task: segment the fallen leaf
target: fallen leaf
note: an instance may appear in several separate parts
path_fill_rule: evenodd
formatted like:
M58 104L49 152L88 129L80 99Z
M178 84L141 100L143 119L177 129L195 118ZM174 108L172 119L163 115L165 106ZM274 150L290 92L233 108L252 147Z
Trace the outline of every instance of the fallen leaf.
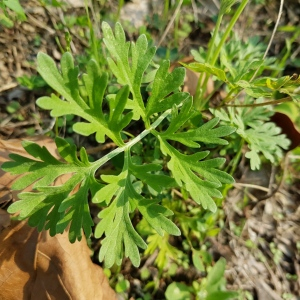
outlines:
M285 114L280 112L276 112L271 118L271 121L275 123L276 125L282 129L282 133L286 134L287 138L289 138L291 142L290 147L289 145L288 151L292 150L300 145L300 133L295 124L288 115Z
M62 300L67 299L78 300L95 299L99 300L112 299L116 299L116 295L109 285L108 281L100 266L93 264L90 258L90 251L84 238L80 242L70 243L68 237L68 232L51 237L47 231L38 232L35 228L29 227L25 221L12 221L9 227L8 214L2 210L0 216L0 299L12 300L27 299L33 300L54 299ZM0 164L8 160L8 155L12 152L26 156L26 153L21 146L21 140L13 140L9 141L0 141ZM16 200L14 195L10 190L12 183L16 180L16 176L13 176L0 170L0 178L2 187ZM47 145L48 150L55 155L55 144L51 139L38 137L30 140L33 140L41 145ZM59 180L66 181L65 177Z
M2 230L10 225L10 216L5 210L1 209L0 210L0 234Z

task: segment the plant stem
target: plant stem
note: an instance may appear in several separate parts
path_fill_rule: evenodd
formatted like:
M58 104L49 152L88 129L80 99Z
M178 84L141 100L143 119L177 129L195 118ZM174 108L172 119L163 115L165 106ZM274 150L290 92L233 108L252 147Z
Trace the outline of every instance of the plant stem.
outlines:
M235 156L233 160L233 163L231 168L230 175L234 176L233 175L236 169L241 157L244 144L244 139L242 139L240 145L239 151L238 152Z
M85 8L88 24L88 25L90 32L90 44L92 51L94 57L93 57L99 64L99 57L98 50L97 41L94 30L91 20L89 11L88 0L85 0L84 5L85 3ZM93 5L91 1L91 8L92 6Z
M225 31L216 50L217 51L214 51L213 57L211 61L211 64L214 65L224 44L231 32L235 24L239 18L245 7L248 4L249 0L243 0L238 8L235 13Z
M121 10L124 5L124 0L119 0L118 3L117 19L118 21L120 18L120 16Z
M109 153L98 160L92 163L91 171L94 172L104 164L111 159L121 153L130 148L141 140L146 136L153 130L171 113L172 109L169 109L166 111L156 119L156 121L152 123L148 129L146 129L133 139L127 143L125 145L115 149Z
M276 100L268 101L262 103L244 104L226 104L227 107L254 107L270 105L280 104L284 102L291 102L293 101L291 97L290 96Z
M209 64L210 57L212 53L213 49L215 45L215 41L217 37L217 32L218 34L219 30L224 14L219 14L218 17L215 28L213 32L213 35L209 43L208 51L206 59ZM203 96L204 92L203 88L205 88L205 85L201 83L203 83L203 79L204 73L201 73L200 77L198 81L195 96L195 106L196 108L201 107L200 103L201 99Z
M208 59L207 61L213 66L214 66L219 56L221 50L232 30L235 24L239 18L245 7L248 4L249 0L242 0L242 1L231 20L224 33L215 51L214 49L214 45L217 33L219 29L223 16L224 15L220 15L218 19L211 42L209 46ZM197 87L198 95L196 91L196 94L195 98L196 108L200 110L206 105L206 104L208 100L206 99L200 103L201 98L202 98L209 79L209 75L207 74L206 73L203 81L203 76L200 76L198 83L199 87L199 92L198 89L198 85ZM213 55L211 59L210 58L211 53L213 53ZM219 19L220 17L220 24L218 23ZM214 50L213 52L211 51Z
M163 17L164 20L166 24L167 22L168 15L169 9L169 0L165 0L164 6Z

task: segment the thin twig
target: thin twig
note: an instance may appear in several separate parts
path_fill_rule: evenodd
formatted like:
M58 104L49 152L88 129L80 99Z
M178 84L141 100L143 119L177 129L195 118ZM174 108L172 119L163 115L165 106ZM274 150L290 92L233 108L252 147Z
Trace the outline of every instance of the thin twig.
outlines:
M262 103L244 104L226 104L226 106L231 107L255 107L268 105L272 105L279 104L285 102L290 102L292 101L291 97L287 97L285 98L280 99L276 100L268 101Z
M280 0L280 6L277 19L275 25L269 42L266 50L264 54L263 59L265 59L270 49L272 42L273 44L274 37L276 33L277 29L278 28L281 17L283 10L284 0Z
M265 191L263 192L268 192L270 191L269 188L268 188L261 186L252 184L242 183L234 183L233 186L236 187L246 187L255 189Z
M270 187L268 194L262 197L259 197L259 201L268 199L269 198L276 194L280 189L281 188L283 183L286 178L288 169L289 156L287 153L284 158L283 163L282 175L278 183L277 184L276 188L272 190Z
M264 56L263 54L263 59L265 59L269 51L274 39L277 29L279 25L280 20L283 10L284 0L280 0L280 6L277 19L275 25L270 39L266 50L265 51ZM257 74L259 70L259 68L257 68L257 69L250 80L250 82L253 81Z
M168 25L164 32L164 33L158 43L157 47L159 47L165 38L174 22L179 11L183 2L183 0L180 0L178 5Z

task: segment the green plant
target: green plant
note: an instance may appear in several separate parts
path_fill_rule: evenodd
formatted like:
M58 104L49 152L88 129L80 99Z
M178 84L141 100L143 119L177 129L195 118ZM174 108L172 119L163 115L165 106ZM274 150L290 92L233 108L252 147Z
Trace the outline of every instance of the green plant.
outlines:
M206 72L214 76L227 85L230 89L222 104L217 109L211 109L213 115L219 117L226 123L235 126L237 129L236 133L241 137L240 145L237 156L241 154L242 148L246 141L250 151L247 152L246 157L250 159L251 169L259 169L261 160L258 154L262 153L264 157L273 163L282 157L282 152L281 148L287 149L290 142L284 135L280 134L281 129L273 123L268 122L275 111L267 106L292 101L299 102L300 98L298 91L300 80L300 76L284 76L280 78L262 77L251 81L253 74L262 66L262 61L258 60L253 60L240 64L239 68L235 68L231 74L229 64L228 65L229 74L225 73L223 69L211 66L207 63L194 63L185 66L197 72ZM243 97L242 104L238 97L242 92L247 95ZM278 100L265 101L265 99L276 99L277 95L280 95ZM235 104L229 104L232 100Z
M208 157L209 150L197 151L200 145L226 145L227 141L222 138L236 131L230 126L217 126L220 119L214 118L199 126L192 126L191 120L201 119L200 113L194 110L190 94L179 91L185 76L184 68L178 68L169 74L169 61L162 61L151 85L151 94L144 100L141 91L143 77L155 53L155 47L149 47L145 35L140 36L135 43L126 42L124 32L120 24L116 24L114 34L108 23L103 23L102 27L105 44L109 54L107 58L108 64L121 87L117 94L105 94L109 76L101 71L96 61L92 59L87 66L87 74L82 75L83 87L79 85L78 71L69 52L64 53L61 60L61 71L58 70L53 60L43 52L38 54L38 71L44 79L62 98L53 93L50 97L40 97L36 103L42 108L50 110L53 118L71 114L81 117L85 122L78 122L73 125L74 131L85 136L94 134L98 143L104 143L108 137L116 144L117 148L94 162L90 162L84 147L77 153L75 146L57 137L55 143L62 160L57 160L45 148L28 141L23 142L23 148L34 158L26 158L16 154L11 155L12 161L3 164L2 169L17 175L27 173L14 184L12 188L19 190L33 184L34 192L24 192L19 194L20 200L12 204L7 211L11 213L19 212L19 218L23 219L28 218L28 223L40 230L49 229L51 235L62 233L69 225L69 237L71 242L82 238L82 228L87 236L91 236L93 223L89 212L88 197L90 193L93 201L103 208L99 214L100 221L95 230L95 236L99 238L105 234L99 256L100 261L104 260L108 268L114 264L120 265L124 255L130 258L134 266L138 266L140 262L138 247L145 249L147 245L134 228L131 221L131 215L138 211L156 232L162 236L166 233L179 236L181 230L169 219L173 212L165 206L160 205L159 193L171 187L184 187L191 197L204 208L215 212L217 208L213 198L223 198L218 188L224 183L232 183L234 179L220 168L226 159L217 157ZM145 164L142 158L132 154L131 148L144 140L148 135L152 135L158 146L158 154L163 165L153 162ZM106 163L119 154L123 155L123 166L120 174L95 176L96 172ZM126 143L129 138L124 129L135 120L141 120L146 128ZM61 186L50 186L56 178L67 173L73 174L71 178Z
M0 24L10 28L13 27L15 18L16 19L21 21L25 21L27 19L24 11L18 0L4 0L0 1L0 10L1 8L0 15ZM12 12L16 14L16 18L10 13Z
M221 1L221 11L209 45L207 51L202 48L198 51L192 50L192 54L197 62L184 66L201 74L198 85L194 103L196 108L202 111L209 109L213 116L222 119L222 124L234 126L237 130L235 134L231 136L229 147L225 147L221 150L223 154L235 154L230 163L232 168L229 174L233 174L243 153L250 161L251 170L259 169L263 158L278 164L283 155L283 151L288 149L290 142L284 134L280 134L281 129L269 120L275 111L273 107L279 104L283 104L288 102L296 108L300 100L299 89L300 77L296 74L290 76L274 77L281 73L291 50L290 44L287 40L286 53L282 53L280 61L273 57L266 57L268 48L259 42L259 37L250 38L245 43L231 31L235 23L248 1L242 1L224 32L220 31L222 18L236 1ZM210 100L216 90L223 88L225 95L220 103L211 106ZM206 96L206 86L210 75L215 81L215 90ZM296 34L291 41L295 39Z
M47 87L47 85L45 81L40 76L36 75L29 76L25 75L18 77L17 80L21 86L23 86L29 89L29 90L33 90Z
M232 160L232 169L231 173L233 173L245 145L247 144L248 149L244 156L250 160L250 166L252 170L259 169L261 164L261 159L260 154L263 154L264 157L272 163L276 163L278 164L283 155L282 149L287 149L290 143L284 134L280 134L280 128L270 121L270 117L274 114L274 111L269 110L267 106L258 106L253 108L249 107L237 108L229 107L227 112L223 109L211 110L215 116L219 116L222 121L226 124L233 124L237 127L236 135L232 138L239 140L231 143L231 145L238 144L236 161ZM244 103L248 103L248 99L246 99ZM263 103L258 100L258 103Z
M170 284L167 288L165 295L167 300L172 300L170 299L179 300L192 299L192 296L196 297L197 300L222 300L237 299L239 293L232 291L226 291L225 286L226 281L224 276L226 261L224 258L220 258L210 270L207 275L208 276L204 278L199 282L194 280L192 287L188 287L188 286L182 283L174 282Z

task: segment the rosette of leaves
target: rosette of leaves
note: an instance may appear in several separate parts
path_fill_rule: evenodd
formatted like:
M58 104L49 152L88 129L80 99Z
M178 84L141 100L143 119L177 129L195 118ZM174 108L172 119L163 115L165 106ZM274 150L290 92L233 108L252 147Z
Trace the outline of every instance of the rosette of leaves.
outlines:
M104 236L99 256L100 261L105 260L106 266L111 267L115 262L120 266L123 256L129 257L135 266L140 264L139 248L146 248L147 244L136 231L131 221L132 213L138 211L141 215L159 235L165 234L180 235L180 231L170 218L174 212L160 204L159 193L175 187L183 187L197 203L212 211L217 210L213 197L222 197L219 189L223 183L233 183L233 178L220 169L226 159L217 157L207 159L210 151L199 151L201 144L226 145L227 141L222 138L230 134L235 130L230 126L218 126L218 118L213 119L198 127L189 127L189 120L197 114L193 108L191 95L181 91L185 73L184 68L178 68L169 74L169 61L162 61L151 84L151 93L145 101L141 91L143 77L155 53L155 47L149 47L145 35L141 35L135 43L126 41L124 32L120 24L116 24L114 32L106 22L102 26L105 46L108 52L107 57L108 65L121 87L116 95L107 95L108 75L102 71L93 59L87 65L87 72L80 77L71 54L67 52L62 56L59 70L51 57L41 52L38 56L38 72L55 91L51 96L41 97L36 102L42 108L49 110L53 117L74 114L82 119L73 125L74 131L85 136L94 134L98 143L104 143L108 139L114 142L117 148L94 162L90 162L84 147L77 153L75 146L58 137L54 140L61 160L54 158L47 149L31 142L24 142L23 147L32 158L26 158L16 154L11 155L12 160L3 164L3 169L14 174L25 174L12 187L19 190L33 184L33 191L19 194L20 200L12 204L8 210L11 214L18 212L21 219L27 218L30 225L35 226L40 230L49 229L51 235L59 234L68 228L70 241L81 240L83 230L88 237L92 232L93 221L90 216L88 198L104 207L99 214L100 221L94 233L97 238ZM142 161L138 163L133 159L132 146L142 142L147 135L153 135L159 145L164 160L169 162L165 165ZM124 156L123 168L119 174L95 176L96 172L106 163L120 153ZM124 129L138 119L144 124L144 128L133 138L126 137ZM53 182L60 176L67 173L73 176L60 186L52 186ZM152 190L156 193L146 193L145 190ZM126 144L123 138L130 139Z

